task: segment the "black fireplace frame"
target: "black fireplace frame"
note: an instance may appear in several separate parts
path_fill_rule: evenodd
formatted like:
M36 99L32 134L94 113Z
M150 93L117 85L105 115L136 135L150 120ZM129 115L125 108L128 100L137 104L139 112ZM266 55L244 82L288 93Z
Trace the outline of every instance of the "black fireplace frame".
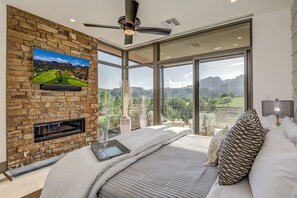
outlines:
M41 123L37 123L33 125L33 129L34 143L36 143L59 138L77 134L86 132L85 131L85 118L81 118L77 119L73 119L57 121ZM73 130L70 128L66 130L67 129L62 129L61 125L66 125L70 126L72 125L73 129ZM80 124L74 127L75 123L76 123ZM42 135L39 133L42 133L43 137L39 137ZM37 132L38 133L40 134L38 136Z

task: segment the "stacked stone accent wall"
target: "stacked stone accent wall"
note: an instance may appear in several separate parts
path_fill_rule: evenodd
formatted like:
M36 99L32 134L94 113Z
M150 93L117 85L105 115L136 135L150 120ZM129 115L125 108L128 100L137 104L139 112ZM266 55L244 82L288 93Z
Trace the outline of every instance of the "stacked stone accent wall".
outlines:
M97 84L98 78L97 66L98 62L97 55L98 44L96 39L66 27L42 18L12 7L8 6L7 19L7 157L7 167L10 169L30 164L77 149L97 141L98 113L98 88ZM39 48L90 60L89 82L89 86L83 88L81 92L63 91L47 91L41 90L37 84L32 84L33 70L33 48ZM33 130L33 124L38 123L71 119L76 118L86 118L86 132L84 133L56 139L38 143L34 143Z

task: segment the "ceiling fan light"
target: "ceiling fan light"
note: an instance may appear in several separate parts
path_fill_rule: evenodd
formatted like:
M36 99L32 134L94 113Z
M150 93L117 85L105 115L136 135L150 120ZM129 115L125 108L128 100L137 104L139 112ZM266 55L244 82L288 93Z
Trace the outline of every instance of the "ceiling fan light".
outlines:
M130 29L126 29L125 31L124 29L124 33L127 35L134 35L135 31Z
M124 28L124 33L127 35L134 35L135 31L134 27L132 26L134 25L125 25Z

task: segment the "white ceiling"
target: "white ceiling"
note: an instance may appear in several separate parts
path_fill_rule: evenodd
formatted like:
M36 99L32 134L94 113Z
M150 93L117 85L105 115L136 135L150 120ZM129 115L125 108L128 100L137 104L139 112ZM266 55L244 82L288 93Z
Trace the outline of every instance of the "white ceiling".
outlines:
M182 25L174 27L171 36L177 35L197 29L199 29L240 18L252 14L255 16L288 8L292 5L292 0L239 0L235 3L230 3L230 0L141 0L137 0L139 3L138 17L141 21L143 26L154 27L167 27L160 23L161 21L175 17ZM135 46L162 39L166 37L156 35L136 33L134 37L132 45L124 46L124 33L120 30L97 28L88 28L82 25L83 22L111 25L117 25L117 21L120 16L124 15L124 0L0 0L2 3L13 6L31 13L82 32L109 43L122 48ZM76 23L72 23L68 20L72 18L76 19Z

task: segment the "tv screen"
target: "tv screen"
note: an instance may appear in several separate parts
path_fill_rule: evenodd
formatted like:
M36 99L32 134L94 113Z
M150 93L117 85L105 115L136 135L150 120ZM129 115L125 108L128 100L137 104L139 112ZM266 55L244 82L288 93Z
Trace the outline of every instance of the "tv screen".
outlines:
M34 48L33 65L33 70L34 74L33 79L33 83L38 84L55 84L68 85L82 87L87 87L88 85L89 64L89 60L75 57L57 53L37 48Z

